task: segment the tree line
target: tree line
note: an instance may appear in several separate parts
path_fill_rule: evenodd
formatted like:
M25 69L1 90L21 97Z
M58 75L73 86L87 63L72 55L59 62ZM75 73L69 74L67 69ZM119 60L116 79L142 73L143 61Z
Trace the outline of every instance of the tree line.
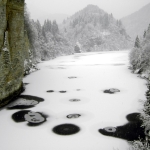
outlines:
M73 50L71 45L67 39L65 38L61 32L59 32L59 28L57 23L54 19L54 21L46 20L45 21L43 25L40 24L39 20L35 21L30 19L30 16L27 10L27 7L25 7L24 16L25 23L24 23L28 38L29 39L30 47L33 57L33 61L35 62L39 62L42 60L48 60L56 57L59 56L73 53Z

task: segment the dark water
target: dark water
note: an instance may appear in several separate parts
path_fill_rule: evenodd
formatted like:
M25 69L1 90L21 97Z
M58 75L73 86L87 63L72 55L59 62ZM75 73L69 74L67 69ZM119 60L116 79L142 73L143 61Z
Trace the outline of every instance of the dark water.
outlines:
M138 113L133 113L126 116L126 117L129 122L127 124L120 126L115 127L111 127L107 128L107 127L103 129L99 129L99 132L104 135L108 136L112 136L112 137L124 139L130 141L139 140L140 137L141 140L145 139L144 128L141 127L142 123L142 121L140 119L140 114Z
M66 93L68 91L58 91L61 93Z
M23 122L27 121L29 123L26 125L31 126L36 126L40 125L46 121L46 118L49 116L42 114L44 113L37 112L33 112L30 110L21 110L23 111L19 111L13 114L12 117L12 118L14 121L20 123L18 122Z
M73 124L62 124L60 125L59 125L53 128L53 132L60 135L70 135L78 133L80 130L81 129L77 126Z
M55 92L53 91L55 90L49 90L46 92L51 93Z
M21 110L23 111L19 111L15 113L12 115L12 119L16 122L22 122L26 121L24 117L26 113L27 115L27 113L31 111L29 110Z
M120 138L125 140L132 141L140 139L145 139L144 128L141 127L142 123L142 122L140 119L140 114L138 113L133 113L126 116L128 123L124 125L115 127L108 127L101 129L98 130L100 133L106 136L111 136L116 138ZM12 118L16 123L27 122L27 125L33 127L38 126L42 124L47 121L47 117L49 117L43 113L39 112L34 112L30 110L21 110L17 112L15 112L12 116ZM13 103L12 107L7 107L10 109L8 110L15 109L24 109L28 108L33 107L41 102L45 101L44 100L44 99L39 97L28 95L22 95L17 98L22 98L24 99L32 102L30 106L30 103L28 103L28 105L21 104L21 102ZM60 135L71 135L79 132L81 128L76 125L72 124L65 124L67 123L56 126L52 130L53 132ZM69 119L76 119L82 116L80 115L82 114L75 113L73 114L68 114L66 117ZM104 93L115 94L113 93L120 92L120 90L113 88L111 88L111 89L105 90ZM82 100L74 98L73 99L69 99L70 102L79 102ZM61 93L66 93L66 91L58 91ZM53 90L49 90L49 92L54 92ZM36 100L36 104L35 102Z

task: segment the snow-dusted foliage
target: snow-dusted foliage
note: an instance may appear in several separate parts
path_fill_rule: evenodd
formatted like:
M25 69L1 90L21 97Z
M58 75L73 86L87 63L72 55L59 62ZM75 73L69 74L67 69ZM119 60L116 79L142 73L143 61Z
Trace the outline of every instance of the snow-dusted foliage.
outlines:
M150 89L149 85L150 75L150 24L148 28L148 29L144 31L143 38L144 39L139 40L138 35L135 41L135 43L134 47L131 51L129 56L130 58L130 63L132 66L132 70L133 68L134 73L140 73L142 78L144 78L148 79L148 85L147 83L148 91L146 92L146 96L147 100L143 102L143 111L141 114L141 119L143 123L142 125L143 125L145 132L145 136L146 136L144 141L139 140L131 143L132 144L131 146L132 150L150 150L150 146L149 142L150 138Z
M134 73L141 73L147 75L145 76L149 76L150 74L150 24L147 30L148 31L144 31L143 39L141 39L141 42L138 37L137 37L135 41L135 45L133 49L131 50L130 55L130 62L134 71L136 72Z
M59 29L56 21L51 22L50 20L45 20L44 25L41 25L39 21L38 20L36 21L30 19L29 14L26 9L25 14L25 29L27 32L30 44L30 47L32 51L33 55L33 62L39 62L42 60L48 60L54 58L58 56L70 54L74 53L73 52L73 48L69 42L66 39L59 31Z

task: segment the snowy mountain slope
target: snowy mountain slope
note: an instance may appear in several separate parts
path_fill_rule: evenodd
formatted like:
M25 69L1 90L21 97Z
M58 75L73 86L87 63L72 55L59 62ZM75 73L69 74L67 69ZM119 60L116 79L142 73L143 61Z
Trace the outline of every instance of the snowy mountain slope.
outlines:
M62 27L61 25L61 30L70 41L75 45L76 41L80 43L83 51L92 51L111 50L115 50L124 49L130 47L130 39L122 25L121 21L115 20L112 14L109 14L100 9L98 6L92 5L88 5L87 7L80 11L75 14L68 19L64 21Z
M123 25L124 25L127 32L132 38L133 40L135 39L137 35L142 36L143 36L144 30L148 28L147 27L150 23L150 16L149 18L150 12L150 3L148 4L144 7L142 8L138 11L132 14L121 19L122 23L123 21Z

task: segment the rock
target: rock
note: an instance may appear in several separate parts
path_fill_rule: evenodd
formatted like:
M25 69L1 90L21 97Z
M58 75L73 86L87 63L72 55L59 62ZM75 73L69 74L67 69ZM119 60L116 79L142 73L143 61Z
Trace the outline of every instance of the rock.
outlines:
M13 98L21 93L23 89L22 78L23 80L24 66L24 56L25 52L24 43L24 0L1 0L0 3L0 54L0 107L4 106L5 105L13 99Z

